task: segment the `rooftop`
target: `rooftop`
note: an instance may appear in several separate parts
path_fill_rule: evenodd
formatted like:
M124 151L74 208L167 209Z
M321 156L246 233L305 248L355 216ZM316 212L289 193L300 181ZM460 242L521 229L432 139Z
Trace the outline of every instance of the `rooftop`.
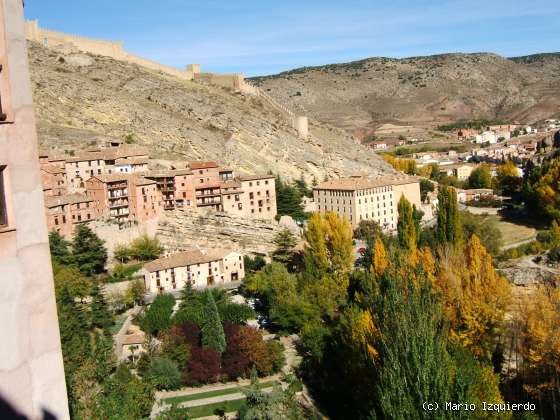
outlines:
M218 166L216 162L210 161L195 161L189 163L189 167L194 170L203 169L217 168Z
M313 189L322 190L343 190L352 191L385 186L394 185L404 185L419 182L418 178L406 175L387 175L373 178L361 176L326 181L321 183Z
M271 179L275 179L275 176L266 174L266 175L260 174L262 175L241 175L235 178L236 180L241 181L247 181L260 180Z
M74 194L70 194L59 196L50 196L45 198L45 205L47 208L51 208L63 205L74 204L86 202L91 202L94 200L83 194L75 193Z
M216 249L206 252L202 252L198 250L178 252L163 258L158 259L145 264L144 268L149 272L153 272L178 267L185 267L191 265L211 262L220 260L232 252L231 250L221 249Z
M54 165L43 165L41 168L41 170L51 174L64 174L65 172L65 170L64 169Z

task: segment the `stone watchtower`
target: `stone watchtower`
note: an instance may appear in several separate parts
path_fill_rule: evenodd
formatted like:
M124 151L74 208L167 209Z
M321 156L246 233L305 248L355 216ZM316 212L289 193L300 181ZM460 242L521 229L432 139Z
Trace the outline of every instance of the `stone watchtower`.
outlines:
M0 396L16 409L30 418L42 418L44 412L48 412L59 420L68 419L69 415L57 314L38 157L36 132L28 65L22 0L0 0L0 278L2 290L0 294L0 333L2 340L0 347Z

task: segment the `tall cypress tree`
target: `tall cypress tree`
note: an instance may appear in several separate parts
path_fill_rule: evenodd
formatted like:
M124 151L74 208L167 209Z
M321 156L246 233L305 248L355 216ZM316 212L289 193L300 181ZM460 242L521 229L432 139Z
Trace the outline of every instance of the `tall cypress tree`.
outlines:
M204 317L201 329L201 336L202 346L212 348L221 355L224 352L226 347L226 342L224 330L221 321L217 306L211 291L207 290L205 293L205 300Z
M70 243L59 233L55 231L51 231L49 234L49 246L53 262L56 262L60 264L67 264L71 262L71 256L69 248Z

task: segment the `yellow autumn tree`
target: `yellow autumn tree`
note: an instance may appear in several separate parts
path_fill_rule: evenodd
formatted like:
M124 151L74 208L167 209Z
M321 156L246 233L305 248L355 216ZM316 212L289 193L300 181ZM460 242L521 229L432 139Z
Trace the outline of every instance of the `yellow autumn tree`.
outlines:
M389 264L389 261L387 256L387 252L383 243L380 238L376 238L373 248L372 257L372 265L371 270L375 275L380 276L384 273Z
M540 287L526 304L526 310L523 317L524 325L522 342L519 350L523 357L524 363L522 376L525 390L531 395L539 400L547 403L557 419L560 415L560 287Z
M459 343L470 350L475 356L489 358L493 349L494 338L501 333L505 311L510 303L511 295L510 285L507 280L495 271L491 256L481 243L477 235L472 235L462 254L448 247L440 252L438 276L435 280L436 288L441 291L444 304L444 310L451 323L450 334L451 340Z

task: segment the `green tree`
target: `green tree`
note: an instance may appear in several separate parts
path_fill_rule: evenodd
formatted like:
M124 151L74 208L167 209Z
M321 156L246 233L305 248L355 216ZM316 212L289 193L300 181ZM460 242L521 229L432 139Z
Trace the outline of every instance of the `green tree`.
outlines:
M161 294L156 297L143 316L140 321L140 325L144 331L154 335L169 328L171 325L171 317L174 305L175 305L175 298L169 294Z
M302 173L299 179L294 182L295 186L302 197L312 197L312 190L308 188L308 186Z
M53 263L66 264L71 263L71 255L69 247L70 243L59 233L55 231L49 231L49 246L53 262Z
M158 390L170 390L177 389L181 384L181 374L175 361L162 357L157 357L152 359L150 367L147 372L146 377Z
M422 202L426 202L429 193L434 191L435 187L434 188L434 183L429 180L423 178L420 180L420 184L421 198Z
M63 289L67 288L70 295L81 299L81 300L90 295L92 284L91 280L88 278L75 267L63 265L53 260L53 272L55 287L55 292L58 299Z
M86 275L91 276L100 273L104 271L107 258L107 251L101 239L87 226L81 224L77 226L72 243L72 260L79 270Z
M141 304L146 293L144 282L140 279L137 280L130 283L125 291L124 298L126 306L131 306Z
M276 247L272 254L272 257L274 260L284 264L288 263L292 257L293 250L297 243L297 241L293 233L289 229L285 228L277 233L274 238L273 241Z
M91 297L90 311L91 323L92 327L99 328L103 330L107 333L109 333L108 329L113 323L112 315L108 308L107 302L106 302L101 289L99 285L95 285L92 290Z
M91 348L88 325L85 314L79 304L76 303L74 298L70 293L67 287L63 287L57 302L58 316L65 369L67 379L72 377L81 364L85 362L89 357L91 353Z
M449 243L459 246L462 241L462 229L459 211L456 192L454 187L440 186L438 194L438 211L436 237L440 244Z
M92 349L92 356L91 358L94 362L95 375L97 383L102 383L111 373L115 365L115 358L113 348L112 338L98 331L94 333Z
M277 213L278 216L287 215L291 216L295 221L302 222L307 218L302 203L302 196L297 188L288 184L284 183L280 177L277 177L275 184L276 191Z
M98 401L95 418L114 420L135 420L149 417L153 405L155 401L155 395L153 386L148 381L143 381L133 375L125 365L121 364L114 375L108 378L103 385L103 390Z
M416 224L414 219L413 208L410 202L403 195L399 201L398 206L398 219L397 228L399 245L403 248L411 251L415 249L417 244L417 235Z
M432 418L432 413L423 410L422 404L427 401L439 402L440 406L449 400L451 387L450 379L451 361L446 349L447 341L446 325L440 305L427 280L422 279L417 287L407 279L392 275L387 275L382 280L381 290L376 305L371 309L374 314L374 324L380 328L376 345L382 363L376 388L374 400L380 401L375 411L379 418L413 418L417 419Z
M471 172L468 180L468 184L469 188L473 189L486 188L491 188L492 184L492 177L490 167L488 164L481 164Z
M131 244L130 249L130 255L131 257L141 261L147 261L157 259L163 253L164 249L163 247L157 238L151 238L147 235L142 235L134 240Z
M122 264L123 264L129 261L132 257L131 253L131 249L125 245L121 244L114 247L113 253L114 259L118 261Z
M203 347L210 347L220 354L224 352L226 345L225 335L217 307L213 295L210 291L205 291L205 297L204 318L201 327L201 333L202 339L201 339Z

